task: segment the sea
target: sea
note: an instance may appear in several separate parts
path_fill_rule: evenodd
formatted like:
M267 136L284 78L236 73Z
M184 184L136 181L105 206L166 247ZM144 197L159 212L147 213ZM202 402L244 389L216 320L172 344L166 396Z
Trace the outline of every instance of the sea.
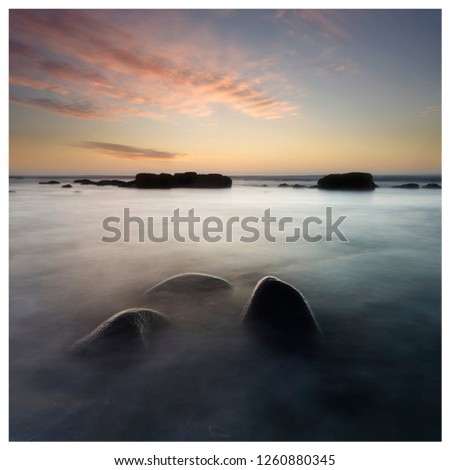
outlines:
M10 283L9 341L10 441L437 441L441 439L441 190L421 187L428 183L440 183L440 175L375 175L375 191L328 191L311 188L319 176L234 176L231 189L185 189L155 190L74 184L75 176L9 177ZM258 280L273 275L303 293L323 333L322 345L307 354L296 354L257 343L242 327L240 315ZM155 308L173 320L173 330L159 336L151 347L140 355L79 357L72 352L73 344L115 313L134 307ZM156 306L144 291L172 276L191 272L204 273L227 279L234 288L203 299L196 291L173 293ZM186 217L190 212L196 216L195 235L182 226L182 233L176 234L169 220L175 214ZM129 176L80 175L91 179L133 179ZM392 186L412 182L420 184L420 189L400 189ZM208 218L217 231L205 235L204 220ZM240 223L244 218L259 230L250 232ZM155 241L155 235L162 235L169 222L167 241ZM288 240L295 226L301 229L298 238ZM268 226L260 220L269 214L274 221ZM339 233L328 228L339 220ZM58 180L61 184L39 185L48 180ZM311 222L305 237L305 220ZM281 218L292 221L282 227ZM154 239L147 237L150 226Z

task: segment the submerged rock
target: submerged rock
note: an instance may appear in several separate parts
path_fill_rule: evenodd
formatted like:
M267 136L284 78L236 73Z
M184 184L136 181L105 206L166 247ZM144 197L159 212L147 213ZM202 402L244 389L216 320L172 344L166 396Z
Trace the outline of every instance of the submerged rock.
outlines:
M216 290L231 289L232 287L231 283L224 279L213 275L192 272L176 275L165 280L148 289L145 294L147 296L159 294L182 293L187 293L195 295L197 293L216 291Z
M326 189L333 190L337 189L344 190L374 190L376 187L373 177L370 173L355 172L340 174L330 174L319 179L316 186L320 189Z
M72 188L72 185L70 184L66 184L60 187L64 188Z
M392 186L394 187L392 188L410 189L419 189L419 184L415 183L408 183L404 184Z
M89 179L83 178L85 179L77 179L72 182L77 183L84 185L88 185L90 184L94 185L97 184L93 181Z
M170 326L172 322L163 314L153 310L142 308L132 308L120 312L114 315L102 323L90 333L76 342L73 349L77 353L108 353L135 352L146 350L149 346L154 335L158 332Z
M304 185L298 184L298 183L290 185L291 184L284 183L282 183L277 186L279 187L286 187L299 188L303 188L306 186Z
M310 307L303 296L297 289L275 277L268 276L259 281L253 291L242 313L242 322L253 330L258 336L275 344L289 347L296 346L300 347L311 345L321 338L321 333Z
M60 184L60 182L55 180L49 180L51 181L43 182L39 182L39 184L49 184L51 185L56 184Z
M442 189L441 185L440 185L436 183L429 183L427 184L422 186L422 188L427 189Z

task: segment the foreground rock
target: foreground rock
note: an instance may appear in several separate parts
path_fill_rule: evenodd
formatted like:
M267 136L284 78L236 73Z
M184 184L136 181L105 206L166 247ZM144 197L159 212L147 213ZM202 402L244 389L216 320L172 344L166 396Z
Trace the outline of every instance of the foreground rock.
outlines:
M52 181L44 182L39 182L39 184L49 184L51 185L56 184L60 184L60 182L55 180L50 180Z
M351 173L339 174L330 174L319 179L316 186L320 189L337 190L373 190L377 187L374 181L373 177L370 173L352 172Z
M70 184L66 184L60 187L64 188L72 188L72 185Z
M77 353L108 353L106 354L137 352L147 350L155 334L171 325L171 321L163 314L153 310L142 308L133 308L125 310L114 315L101 324L90 333L75 343L73 350Z
M232 186L232 180L227 176L219 174L198 174L194 172L188 172L186 173L176 173L173 175L164 173L160 174L144 173L137 174L135 180L135 187L143 189L160 189L183 188L228 188Z
M259 337L272 344L284 346L288 348L310 346L316 343L321 337L320 329L308 304L300 292L290 285L274 277L269 276L260 280L256 286L242 313L242 322L248 327Z
M427 189L442 189L441 185L440 185L436 183L429 183L427 184L422 186L422 188Z
M212 275L201 273L193 273L195 272L181 274L171 277L157 284L146 291L145 295L148 296L160 294L187 293L192 294L215 291L218 290L227 290L232 288L232 284L222 278Z
M410 189L419 189L419 184L413 183L408 183L404 184L392 186L394 187L392 188Z

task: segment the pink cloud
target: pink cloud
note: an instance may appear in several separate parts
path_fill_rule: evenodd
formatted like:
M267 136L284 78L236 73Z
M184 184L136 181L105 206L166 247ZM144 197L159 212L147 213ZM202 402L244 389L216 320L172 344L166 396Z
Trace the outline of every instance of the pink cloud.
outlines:
M313 26L326 36L341 40L349 37L347 31L338 24L339 23L332 18L333 12L325 10L294 10L293 13L297 18Z
M425 118L429 117L431 115L442 112L441 111L441 106L437 105L432 105L426 107L420 111L420 115Z
M212 104L220 103L249 116L272 119L295 115L297 107L283 99L278 98L261 78L250 71L257 66L249 61L244 61L238 52L231 47L223 48L224 59L222 63L217 56L202 57L206 48L199 46L199 38L192 33L190 42L174 41L170 35L170 23L164 32L155 20L160 12L155 17L147 13L151 26L144 31L139 21L135 27L125 31L108 11L39 11L16 10L11 13L11 41L13 52L11 56L11 69L22 77L20 86L27 86L32 89L56 93L60 90L70 90L77 105L68 104L62 105L54 100L45 101L39 98L15 100L15 103L44 108L51 111L74 116L98 119L108 118L108 113L138 115L160 118L169 111L200 117L208 116L213 113ZM153 26L168 40L158 40L154 36ZM200 39L210 39L207 33L201 32ZM174 12L175 24L183 20ZM54 84L54 88L42 86L46 82ZM92 109L86 111L86 104L90 100Z

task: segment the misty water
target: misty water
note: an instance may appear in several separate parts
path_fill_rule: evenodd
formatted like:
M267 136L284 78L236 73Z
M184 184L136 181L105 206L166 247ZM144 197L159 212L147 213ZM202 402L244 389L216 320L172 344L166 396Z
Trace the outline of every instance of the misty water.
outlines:
M391 180L372 192L326 191L277 187L279 180L237 179L230 190L188 189L154 190L73 185L71 189L39 184L37 178L10 180L10 296L10 440L163 440L295 440L440 440L441 430L441 191L393 189ZM250 244L238 240L242 229L233 227L234 242L138 242L137 226L132 229L130 242L102 243L102 220L109 216L122 217L125 206L135 216L154 218L159 233L159 221L179 207L181 215L193 207L200 218L215 216L225 221L233 216L261 216L268 207L276 217L291 216L299 224L307 216L325 217L325 207L332 207L335 217L348 216L340 227L348 240L284 243L282 233L275 244L262 238ZM306 355L274 350L257 343L242 330L239 315L259 278L273 274L303 292L323 332L323 347ZM72 344L110 316L128 307L154 307L173 319L174 329L160 335L144 354L106 358L79 358L70 353ZM188 272L201 272L223 277L233 284L232 290L205 297L193 291L190 295L170 296L156 305L144 297L145 290L170 276Z

